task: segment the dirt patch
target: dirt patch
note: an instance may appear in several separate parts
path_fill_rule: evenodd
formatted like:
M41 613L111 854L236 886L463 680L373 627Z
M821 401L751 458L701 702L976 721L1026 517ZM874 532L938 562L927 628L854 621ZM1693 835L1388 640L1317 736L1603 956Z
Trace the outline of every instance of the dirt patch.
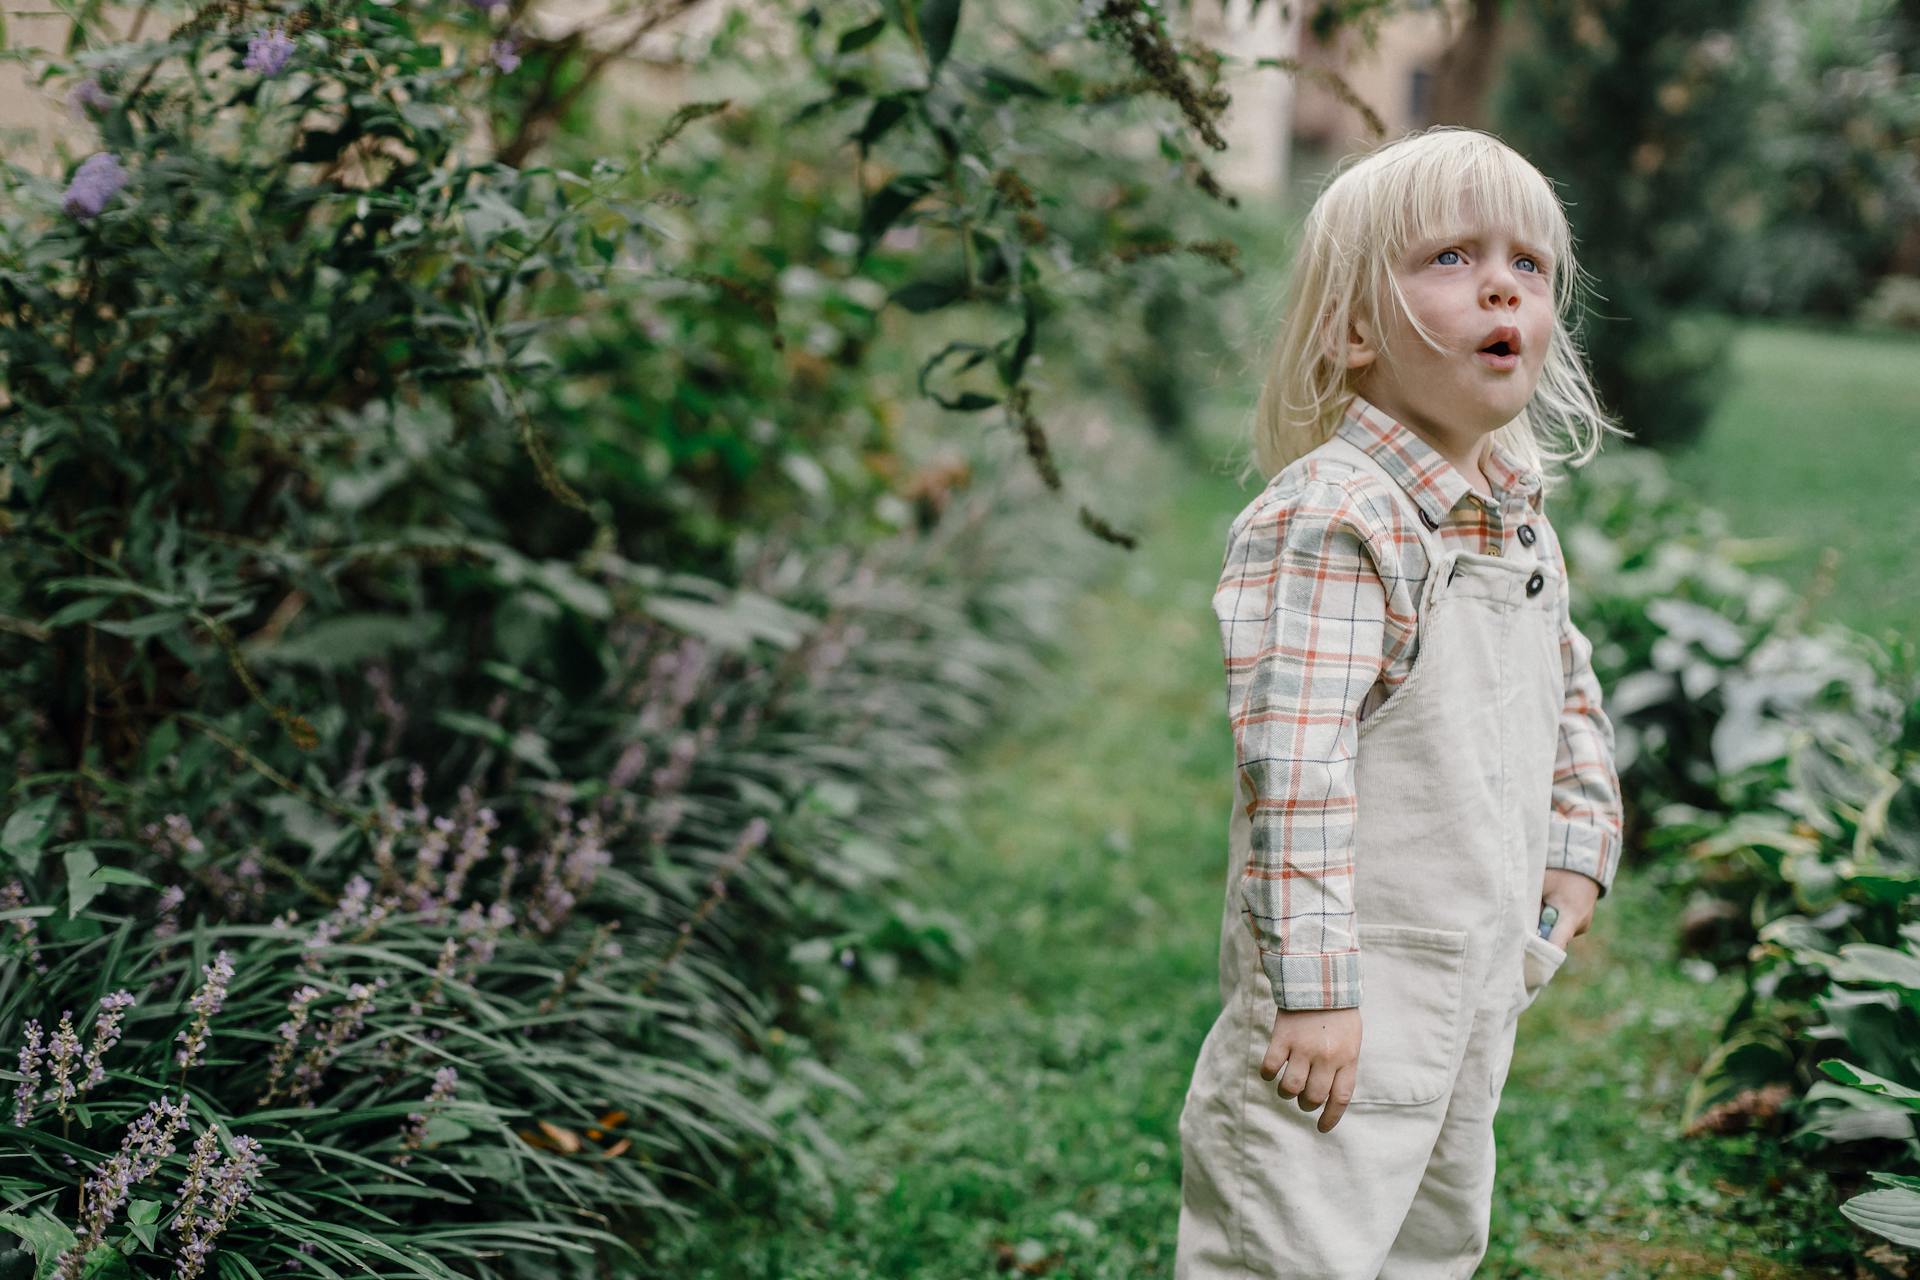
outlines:
M1538 1247L1526 1260L1541 1273L1552 1276L1604 1276L1636 1266L1649 1275L1674 1280L1717 1280L1725 1275L1740 1280L1805 1280L1814 1275L1829 1275L1842 1280L1847 1272L1815 1273L1774 1261L1760 1254L1742 1250L1707 1252L1680 1244L1596 1236L1574 1243L1536 1239Z

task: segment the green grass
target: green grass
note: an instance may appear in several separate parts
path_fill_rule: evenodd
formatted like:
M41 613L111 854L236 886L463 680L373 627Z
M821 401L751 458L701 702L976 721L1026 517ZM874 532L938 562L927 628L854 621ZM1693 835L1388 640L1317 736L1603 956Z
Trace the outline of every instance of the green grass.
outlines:
M1730 387L1696 447L1673 456L1676 477L1696 492L1704 504L1722 509L1737 536L1790 539L1793 549L1779 564L1758 566L1798 587L1812 583L1824 548L1836 552L1829 612L1840 621L1872 633L1890 627L1910 637L1920 628L1920 448L1920 337L1891 332L1871 335L1784 324L1743 324L1735 345Z
M842 1189L823 1203L773 1191L765 1169L731 1178L691 1241L651 1251L648 1274L680 1278L977 1277L1016 1267L1031 1275L1132 1278L1171 1274L1179 1193L1178 1113L1195 1054L1217 1007L1216 958L1232 761L1210 597L1226 524L1247 496L1171 460L1157 474L1165 500L1113 582L1077 605L1070 648L1082 656L969 760L963 821L923 874L924 898L963 915L981 946L974 964L953 983L912 978L850 995L831 1031L831 1065L863 1091L860 1101L836 1097L820 1123L847 1152ZM1822 1177L1788 1163L1773 1137L1680 1138L1680 1099L1737 990L1731 978L1690 978L1670 957L1674 907L1645 873L1625 872L1562 972L1526 1015L1498 1129L1501 1157L1493 1246L1481 1277L1850 1277L1830 1261L1855 1235L1831 1209L1839 1197Z

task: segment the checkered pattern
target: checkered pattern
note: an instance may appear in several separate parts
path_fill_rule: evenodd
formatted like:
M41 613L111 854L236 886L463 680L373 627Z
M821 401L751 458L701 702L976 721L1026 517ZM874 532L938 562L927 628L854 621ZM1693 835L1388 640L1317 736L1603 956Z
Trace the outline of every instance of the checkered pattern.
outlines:
M1411 515L1376 475L1316 456L1286 467L1233 522L1213 606L1221 631L1237 770L1253 833L1244 892L1246 922L1257 940L1282 1008L1332 1008L1358 1005L1358 941L1353 907L1356 755L1359 724L1411 671L1417 643L1417 609L1430 565ZM1358 396L1336 431L1379 461L1435 525L1441 545L1500 555L1536 556L1566 578L1560 541L1541 510L1540 479L1495 446L1483 464L1496 501L1490 504L1470 487L1464 475L1413 432ZM1609 888L1619 861L1622 818L1612 730L1591 665L1592 645L1571 621L1563 591L1558 625L1565 690L1554 773L1548 866L1577 870ZM1526 549L1517 534L1530 525L1536 541Z

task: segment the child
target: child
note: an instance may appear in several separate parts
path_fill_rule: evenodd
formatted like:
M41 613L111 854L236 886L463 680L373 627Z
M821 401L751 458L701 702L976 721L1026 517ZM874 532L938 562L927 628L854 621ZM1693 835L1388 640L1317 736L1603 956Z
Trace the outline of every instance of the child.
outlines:
M1237 790L1220 951L1222 1010L1202 1045L1179 1121L1184 1167L1175 1279L1387 1280L1470 1277L1487 1249L1494 1164L1492 1121L1510 1065L1517 1018L1565 958L1615 874L1622 831L1612 732L1590 664L1591 645L1570 621L1564 558L1541 506L1543 460L1587 461L1609 429L1566 323L1576 275L1565 212L1547 180L1516 152L1481 131L1439 127L1400 138L1343 167L1308 214L1271 371L1257 411L1257 463L1272 479L1233 522L1214 604L1225 651ZM1548 453L1541 431L1562 427L1574 448Z

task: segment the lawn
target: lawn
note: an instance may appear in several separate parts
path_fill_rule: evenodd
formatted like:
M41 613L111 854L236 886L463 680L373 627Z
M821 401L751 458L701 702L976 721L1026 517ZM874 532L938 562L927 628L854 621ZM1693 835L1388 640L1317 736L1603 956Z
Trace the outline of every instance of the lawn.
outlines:
M762 1171L731 1179L691 1240L650 1253L648 1276L738 1278L976 1277L1002 1270L1043 1277L1170 1276L1179 1191L1177 1117L1194 1056L1218 1003L1215 970L1231 770L1216 633L1208 603L1226 525L1248 494L1168 454L1140 549L1076 609L1067 648L1080 656L969 758L959 823L929 861L924 898L963 916L981 948L955 982L904 977L889 987L856 991L831 1028L830 1061L863 1095L836 1099L821 1124L847 1152L842 1187L823 1204L773 1190ZM1672 957L1673 900L1650 870L1627 869L1558 977L1527 1014L1498 1129L1501 1159L1493 1245L1480 1277L1722 1277L1758 1280L1853 1275L1837 1258L1858 1238L1831 1209L1837 1197L1819 1174L1791 1164L1773 1137L1682 1138L1676 1130L1682 1095L1738 985Z
M1834 551L1832 594L1826 598L1833 617L1866 631L1893 628L1906 637L1920 636L1920 430L1920 335L1856 333L1804 324L1742 325L1734 350L1731 383L1697 446L1674 456L1675 476L1726 515L1731 531L1744 538L1784 538L1792 545L1782 562L1762 568L1801 588L1813 581L1824 548Z

